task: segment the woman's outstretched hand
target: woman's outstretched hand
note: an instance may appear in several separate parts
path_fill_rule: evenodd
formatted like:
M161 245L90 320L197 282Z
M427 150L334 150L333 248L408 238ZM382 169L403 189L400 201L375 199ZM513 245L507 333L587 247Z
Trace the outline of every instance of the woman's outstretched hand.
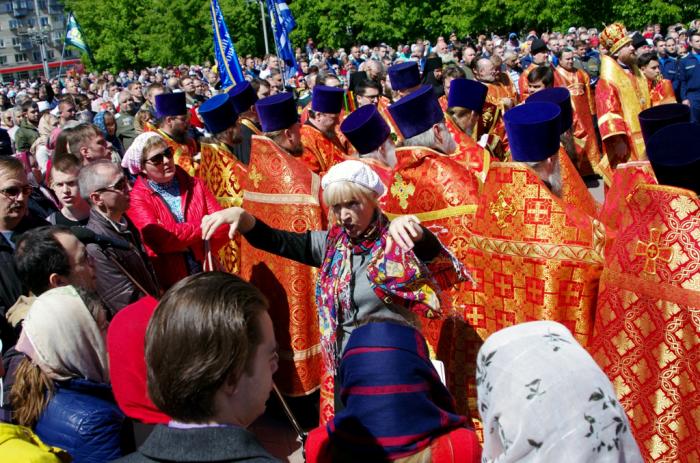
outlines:
M237 230L239 233L246 233L254 227L256 218L248 213L243 208L237 207L226 208L208 215L204 216L201 222L202 235L202 239L206 240L210 239L219 227L223 225L229 225L229 238L233 239Z
M396 218L391 221L389 227L389 238L387 244L389 248L391 244L391 240L396 241L397 244L405 251L411 250L414 246L415 243L423 239L423 230L420 224L420 220L414 215L405 215Z

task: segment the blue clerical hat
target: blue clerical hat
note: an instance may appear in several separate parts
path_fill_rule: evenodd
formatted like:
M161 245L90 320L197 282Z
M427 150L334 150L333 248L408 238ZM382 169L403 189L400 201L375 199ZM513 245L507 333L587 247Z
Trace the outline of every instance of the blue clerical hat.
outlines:
M700 195L700 144L700 124L687 122L670 125L660 129L651 135L646 145L648 157L657 179L660 184L674 186L689 189Z
M175 93L166 93L155 96L155 104L156 116L160 118L168 116L178 116L187 114L186 97L185 92L179 92Z
M554 87L541 90L527 98L526 103L539 102L548 102L556 104L560 107L561 113L561 133L565 132L573 125L573 114L570 93L568 89L564 87Z
M444 121L444 115L437 99L430 85L424 85L414 92L400 99L395 103L389 106L389 111L404 138L407 139L424 132L429 129L435 124Z
M397 91L402 90L418 86L421 81L419 68L417 63L413 61L409 61L391 66L388 69L388 75L392 90Z
M198 109L199 115L203 121L208 132L215 134L222 132L235 124L238 114L231 100L227 94L222 94L214 96L202 104Z
M311 109L317 112L333 114L339 114L343 107L345 90L339 88L320 85L317 85L313 88L312 95Z
M241 114L249 110L258 99L255 91L249 82L245 81L236 85L227 92L238 114Z
M289 92L274 95L257 101L255 105L263 132L273 132L288 128L298 121L298 115L294 99L293 94Z
M504 120L512 157L514 161L523 162L537 162L547 159L558 152L560 144L560 107L555 104L547 102L534 102L516 106L504 114Z
M448 97L448 107L459 107L464 108L481 113L487 96L488 87L480 82L464 78L457 78L450 81L450 89Z
M672 124L690 122L690 107L683 104L665 104L649 108L638 114L642 134L646 144L653 134L662 128Z
M360 107L345 118L340 127L341 131L348 139L360 154L364 154L372 152L376 150L386 141L390 134L390 129L375 105L370 104Z

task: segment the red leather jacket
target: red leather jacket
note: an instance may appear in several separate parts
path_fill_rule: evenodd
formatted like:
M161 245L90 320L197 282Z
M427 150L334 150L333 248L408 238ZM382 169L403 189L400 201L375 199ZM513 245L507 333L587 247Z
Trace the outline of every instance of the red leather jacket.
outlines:
M177 166L176 175L180 189L185 222L179 223L162 198L150 188L145 177L138 176L130 196L130 207L126 214L139 230L142 240L162 288L167 289L184 277L188 276L185 254L188 250L192 251L194 259L201 263L204 259L204 246L201 236L200 224L203 216L221 209L214 196L200 179L192 177ZM226 227L221 227L211 241L211 250L215 257L220 247L224 245L228 239L228 231Z

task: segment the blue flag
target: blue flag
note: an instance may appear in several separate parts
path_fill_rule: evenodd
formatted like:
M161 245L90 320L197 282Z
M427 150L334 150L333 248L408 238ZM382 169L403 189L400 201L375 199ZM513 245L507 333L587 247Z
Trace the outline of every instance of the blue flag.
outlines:
M278 53L286 65L285 78L288 79L297 74L297 65L294 53L289 36L289 32L295 28L296 24L290 9L284 0L266 0L273 30Z
M67 22L67 28L65 40L66 44L77 48L88 54L90 59L94 64L94 59L91 50L84 40L81 28L80 27L72 12L69 15Z
M216 62L222 84L222 89L228 89L236 84L245 81L235 48L230 36L217 0L211 0L210 8L211 12L213 32L213 38Z

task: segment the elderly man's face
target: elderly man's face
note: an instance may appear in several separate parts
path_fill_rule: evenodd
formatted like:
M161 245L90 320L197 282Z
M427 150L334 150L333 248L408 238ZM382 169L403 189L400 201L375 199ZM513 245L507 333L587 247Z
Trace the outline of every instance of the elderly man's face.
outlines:
M5 230L13 230L27 213L29 197L32 190L28 183L26 174L22 171L16 172L5 171L0 171L0 229Z

